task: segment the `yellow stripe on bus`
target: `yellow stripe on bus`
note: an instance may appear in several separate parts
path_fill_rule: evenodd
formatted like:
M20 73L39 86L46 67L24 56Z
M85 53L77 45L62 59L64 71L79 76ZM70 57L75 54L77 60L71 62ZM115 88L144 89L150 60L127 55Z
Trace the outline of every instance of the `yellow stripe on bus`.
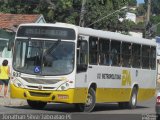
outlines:
M83 103L86 101L87 93L88 92L87 88L81 88L69 89L65 91L51 91L35 90L31 90L19 88L11 84L10 86L11 90L11 94L10 94L12 98L16 98L32 100L38 101L55 102L72 103ZM132 89L130 88L97 88L96 91L96 101L97 103L106 102L126 102L130 100L131 92ZM141 101L146 100L154 96L155 94L155 89L140 88L138 91L138 100ZM30 94L31 92L38 93L36 94L50 93L50 95L48 96L35 96ZM52 99L53 96L55 96L55 99ZM26 94L26 97L23 95Z

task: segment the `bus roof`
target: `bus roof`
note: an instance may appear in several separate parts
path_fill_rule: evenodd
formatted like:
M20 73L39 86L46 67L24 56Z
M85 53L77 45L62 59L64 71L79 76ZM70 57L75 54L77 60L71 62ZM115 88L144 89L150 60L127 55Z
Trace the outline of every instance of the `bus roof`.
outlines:
M121 33L106 31L102 30L98 30L90 28L81 27L70 24L64 23L60 23L58 22L54 24L50 23L34 23L22 24L19 26L46 26L50 27L54 26L52 27L56 26L61 27L72 28L76 30L77 32L78 30L78 34L89 36L98 37L102 38L111 39L115 40L128 42L142 44L154 46L156 46L156 42L153 40L147 39L136 37L131 36L122 34Z
M79 34L92 36L97 37L103 38L116 40L121 41L129 42L134 43L143 44L147 45L156 46L156 42L153 40L147 39L136 37L131 36L122 34L120 33L107 31L99 30L92 29L90 28L78 27Z
M71 28L75 29L77 27L75 25L64 23L57 23L59 22L52 24L54 23L32 23L20 24L19 27L22 26L41 26L52 27L56 26L61 27Z

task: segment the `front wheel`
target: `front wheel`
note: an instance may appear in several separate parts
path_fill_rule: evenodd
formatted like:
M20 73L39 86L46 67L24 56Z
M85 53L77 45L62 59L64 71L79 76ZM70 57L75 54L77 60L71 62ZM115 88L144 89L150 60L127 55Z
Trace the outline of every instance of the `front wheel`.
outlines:
M88 94L87 99L85 104L81 103L75 104L76 108L82 112L90 112L94 109L96 101L96 99L95 92L93 88L90 88L88 92Z
M32 108L35 109L43 109L47 104L47 102L35 101L27 100L28 105Z

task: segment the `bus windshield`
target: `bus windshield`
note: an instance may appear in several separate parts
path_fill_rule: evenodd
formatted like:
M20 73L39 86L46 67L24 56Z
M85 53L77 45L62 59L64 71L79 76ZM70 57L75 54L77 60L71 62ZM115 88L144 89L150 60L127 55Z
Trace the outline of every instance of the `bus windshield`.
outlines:
M20 72L29 74L33 74L48 75L48 76L55 75L65 75L70 73L73 71L74 63L74 50L75 46L74 42L70 42L58 40L54 41L38 40L34 40L28 39L24 40L20 39L17 39L15 45L16 46L14 56L13 68Z

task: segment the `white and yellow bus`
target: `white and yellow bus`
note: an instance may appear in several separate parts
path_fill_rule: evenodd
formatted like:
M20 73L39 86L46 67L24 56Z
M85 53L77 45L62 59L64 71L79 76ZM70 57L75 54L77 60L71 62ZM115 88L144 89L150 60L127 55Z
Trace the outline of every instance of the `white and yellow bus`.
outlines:
M33 108L44 108L47 102L66 103L75 104L79 110L89 112L93 110L95 103L114 102L118 103L121 108L135 108L137 101L147 100L155 95L156 81L157 70L156 67L156 45L155 41L123 35L119 33L90 29L63 23L57 23L53 24L23 24L19 26L15 37L13 61L12 65L13 67L13 77L10 86L10 94L12 98L26 99L29 105Z

